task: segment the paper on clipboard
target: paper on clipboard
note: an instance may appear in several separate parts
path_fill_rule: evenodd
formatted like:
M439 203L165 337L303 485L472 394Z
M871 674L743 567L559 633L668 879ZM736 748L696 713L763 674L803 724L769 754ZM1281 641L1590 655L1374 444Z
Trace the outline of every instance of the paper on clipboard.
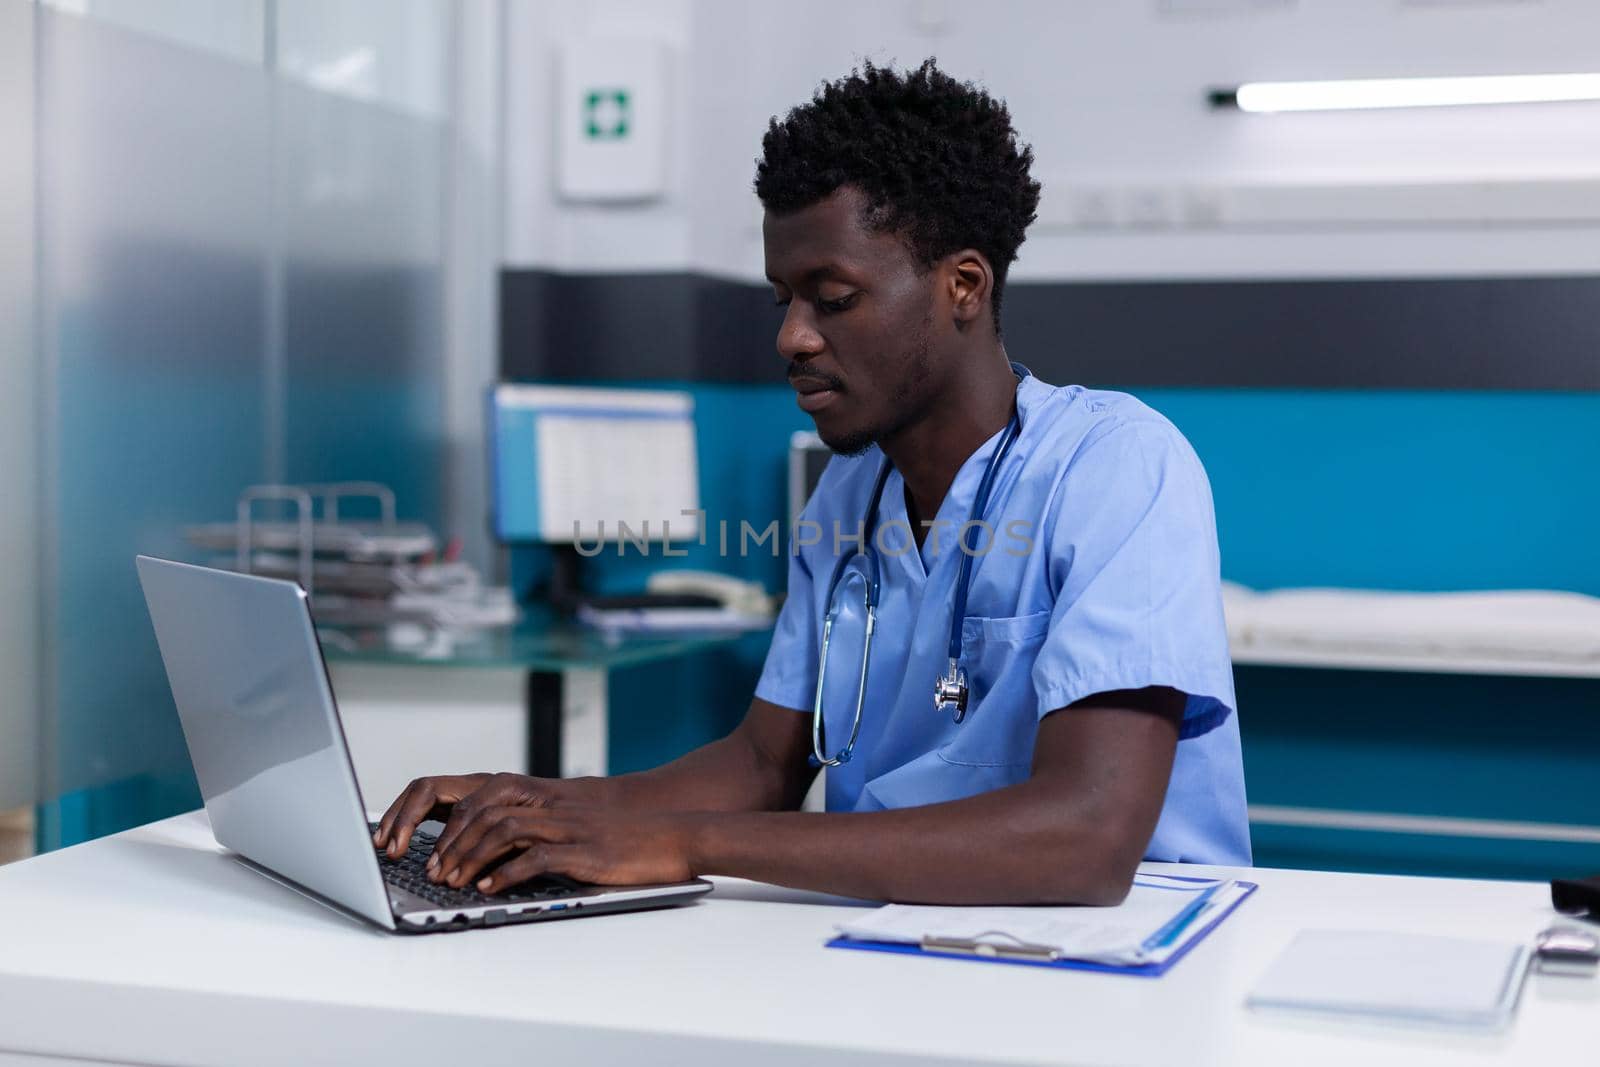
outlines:
M1113 907L940 907L889 905L836 927L841 934L855 940L948 948L959 945L989 948L1003 955L1027 953L1051 960L1079 960L1126 966L1160 963L1177 952L1206 926L1205 918L1219 909L1225 909L1250 890L1231 880L1196 880L1140 873L1124 903Z

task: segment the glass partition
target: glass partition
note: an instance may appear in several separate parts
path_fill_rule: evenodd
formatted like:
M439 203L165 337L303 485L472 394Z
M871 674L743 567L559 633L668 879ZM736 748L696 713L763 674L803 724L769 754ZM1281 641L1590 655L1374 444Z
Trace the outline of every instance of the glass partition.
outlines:
M133 565L135 553L203 559L181 536L185 524L229 519L241 488L265 480L376 479L392 483L408 516L436 522L439 492L443 171L449 131L438 108L398 108L378 93L363 97L273 70L274 11L290 26L294 6L239 0L216 4L90 2L37 7L38 346L42 681L41 845L58 846L183 810L199 800ZM417 100L442 102L449 5L428 5L435 19L392 20L388 2L339 3L340 47L370 47L377 69L404 68Z
M37 367L33 326L35 299L34 242L34 6L26 3L0 3L0 190L0 502L0 676L6 683L0 695L0 853L13 854L20 849L7 847L3 838L23 832L6 824L7 812L32 805L35 795L38 714L37 579Z

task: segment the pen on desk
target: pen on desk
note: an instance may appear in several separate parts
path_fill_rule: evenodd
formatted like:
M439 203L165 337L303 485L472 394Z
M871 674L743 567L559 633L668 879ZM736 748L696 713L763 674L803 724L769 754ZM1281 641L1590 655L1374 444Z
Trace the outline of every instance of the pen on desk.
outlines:
M1156 931L1141 945L1141 949L1147 952L1170 946L1207 908L1211 900L1226 883L1218 882L1208 887L1200 893L1164 926Z

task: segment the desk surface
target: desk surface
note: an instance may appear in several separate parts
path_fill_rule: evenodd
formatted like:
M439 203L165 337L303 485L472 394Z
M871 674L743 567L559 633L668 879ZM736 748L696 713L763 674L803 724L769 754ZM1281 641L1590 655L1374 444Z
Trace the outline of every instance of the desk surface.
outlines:
M558 671L574 668L617 668L673 658L739 641L746 633L725 633L611 634L532 610L517 626L492 628L435 640L420 648L396 647L388 641L384 630L318 627L327 659L338 662L457 668L464 667Z
M1241 1007L1248 988L1294 932L1307 925L1527 938L1552 919L1545 887L1536 884L1257 870L1261 891L1166 976L1156 980L824 949L823 942L849 902L725 879L708 899L686 908L413 938L384 934L276 885L220 853L201 814L194 813L0 869L0 909L10 920L0 944L0 1050L147 1063L344 1063L383 1059L393 1064L584 1062L812 1063L825 1051L830 1063L1309 1064L1405 1065L1567 1062L1600 1044L1600 981L1531 976L1514 1027L1500 1035L1439 1034L1257 1016Z

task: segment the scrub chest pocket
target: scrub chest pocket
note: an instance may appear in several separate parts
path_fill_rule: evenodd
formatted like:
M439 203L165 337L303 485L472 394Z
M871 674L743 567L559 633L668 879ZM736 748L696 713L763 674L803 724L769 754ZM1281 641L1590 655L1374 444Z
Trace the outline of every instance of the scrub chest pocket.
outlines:
M938 750L940 760L959 767L1019 768L1025 772L1031 764L1039 718L1031 671L1050 625L1050 610L1014 617L967 617L963 623L963 659L969 680L971 705L965 723L950 725L950 741Z

